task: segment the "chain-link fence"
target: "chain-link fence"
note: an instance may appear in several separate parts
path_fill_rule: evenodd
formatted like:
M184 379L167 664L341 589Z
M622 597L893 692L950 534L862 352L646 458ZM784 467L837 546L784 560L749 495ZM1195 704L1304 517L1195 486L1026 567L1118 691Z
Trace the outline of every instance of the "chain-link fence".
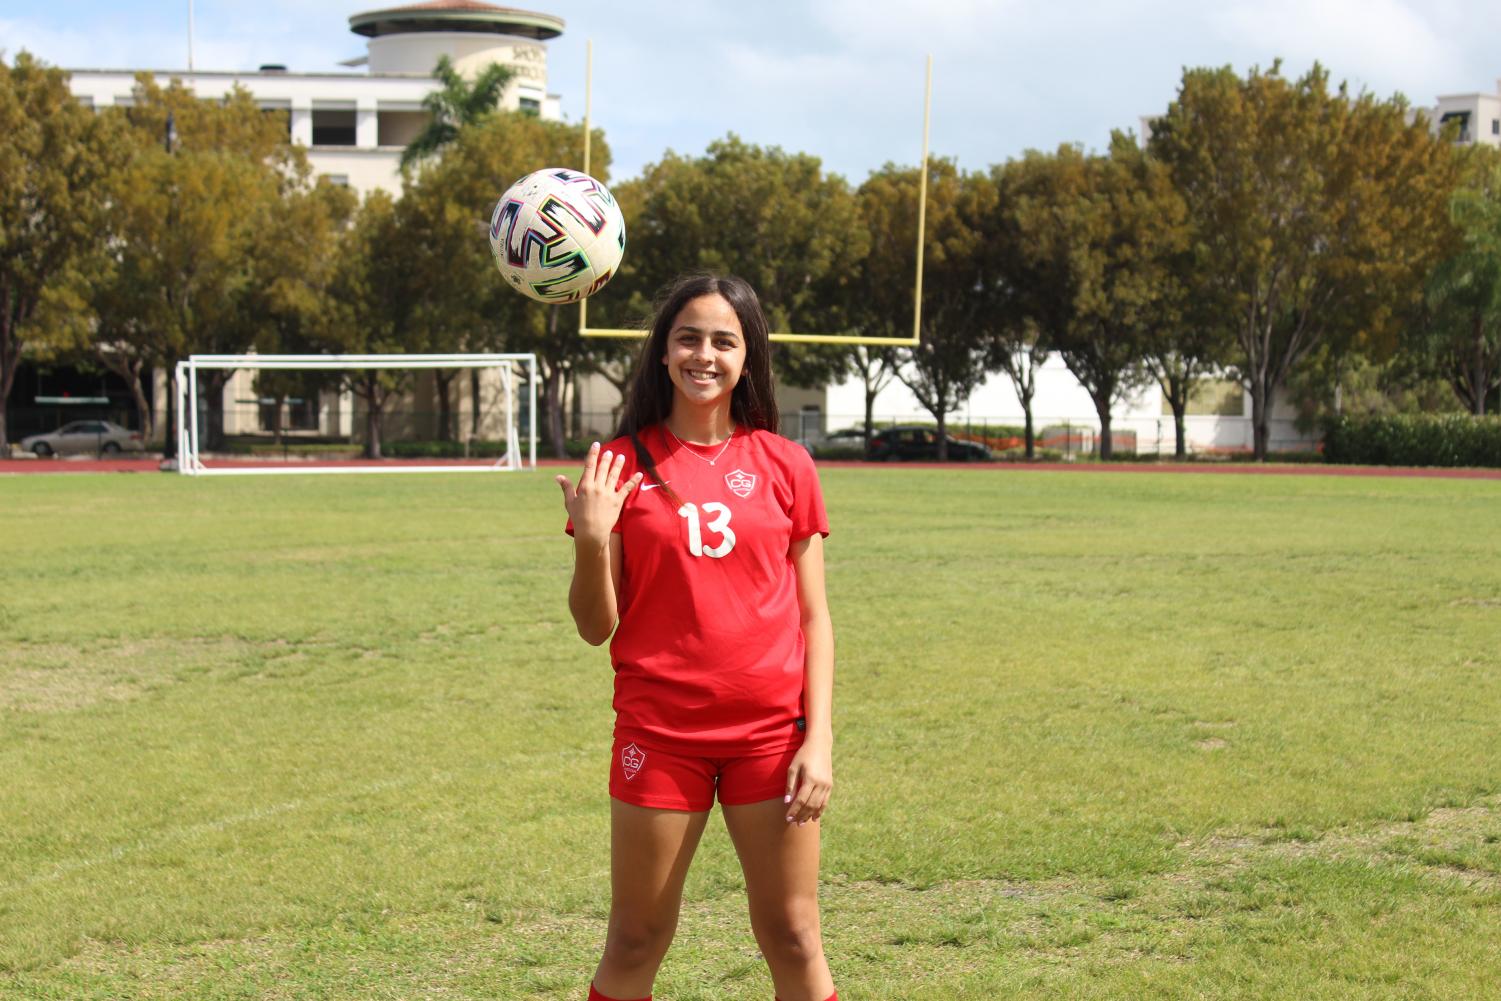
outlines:
M423 406L408 396L383 400L377 408L350 392L317 395L243 399L212 408L201 398L198 413L201 448L206 454L264 459L443 458L496 458L506 451L507 420L501 401L455 392L450 407ZM133 407L76 404L9 408L9 437L15 448L46 455L118 455L161 451L163 413L153 436L143 433ZM859 459L867 454L864 416L805 408L780 414L780 433L802 443L818 458ZM1038 458L1067 461L1099 455L1099 422L1090 415L1038 415L1034 420L1034 453ZM1232 455L1249 451L1254 441L1249 417L1188 417L1184 445L1190 456ZM1172 418L1122 418L1112 423L1112 451L1117 456L1172 456L1177 446ZM1016 418L970 417L947 421L946 431L953 439L984 445L995 458L1020 458L1024 453L1024 428ZM591 441L614 437L620 411L588 411L564 407L562 454L580 456ZM1298 431L1289 419L1273 421L1270 448L1274 452L1313 452L1318 441ZM924 428L936 433L935 421L877 414L871 433L900 428ZM546 419L537 421L539 457L558 455ZM525 440L528 399L519 393L516 432Z

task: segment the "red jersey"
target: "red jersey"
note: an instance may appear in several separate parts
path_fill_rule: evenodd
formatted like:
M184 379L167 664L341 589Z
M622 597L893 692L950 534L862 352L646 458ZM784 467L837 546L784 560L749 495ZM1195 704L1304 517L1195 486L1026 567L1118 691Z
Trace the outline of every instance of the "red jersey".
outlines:
M772 432L737 430L727 444L700 446L673 441L657 424L637 434L655 462L663 487L646 478L627 498L614 530L623 538L618 625L610 644L615 680L616 736L670 752L722 757L777 750L799 742L798 720L803 717L804 645L791 543L829 531L814 463L802 447ZM629 438L621 438L602 448L626 456L621 482L641 468Z

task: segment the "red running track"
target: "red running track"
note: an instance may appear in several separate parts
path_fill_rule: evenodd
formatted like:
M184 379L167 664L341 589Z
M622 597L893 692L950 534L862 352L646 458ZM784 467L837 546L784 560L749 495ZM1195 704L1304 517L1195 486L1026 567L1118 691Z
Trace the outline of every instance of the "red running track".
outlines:
M1501 480L1501 469L1356 466L1308 464L1204 463L1036 463L1004 462L965 464L960 463L912 462L882 465L855 461L819 462L820 467L865 469L882 468L971 470L976 471L1145 473L1181 473L1316 476L1411 477L1454 479ZM0 459L0 474L53 473L155 472L159 471L159 458L117 459ZM211 461L208 466L274 467L287 464L271 461ZM413 460L404 464L474 466L488 463L462 460ZM540 459L540 467L581 468L580 460ZM397 463L352 460L319 465L337 465L346 467L393 465Z

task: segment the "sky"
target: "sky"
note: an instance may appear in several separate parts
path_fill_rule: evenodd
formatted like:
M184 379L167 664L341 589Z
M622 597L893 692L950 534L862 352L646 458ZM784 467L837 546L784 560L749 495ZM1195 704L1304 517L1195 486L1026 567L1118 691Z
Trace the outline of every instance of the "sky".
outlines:
M1113 129L1140 130L1140 119L1165 112L1187 67L1232 65L1238 73L1282 59L1285 75L1298 76L1319 60L1337 80L1385 97L1401 93L1417 106L1432 106L1440 94L1495 92L1500 71L1501 4L1464 0L941 0L816 0L807 4L775 0L527 0L518 6L563 17L566 32L548 44L549 90L561 95L565 119L583 120L586 42L593 40L593 118L613 150L612 180L633 177L668 150L694 155L732 131L748 142L819 156L826 168L857 183L887 162L914 165L921 155L924 58L934 57L931 150L980 170L1026 151L1072 143L1103 150ZM8 61L21 48L63 68L186 68L189 1L0 0L0 48ZM348 31L349 15L399 3L320 0L195 0L193 60L197 69L251 70L263 63L285 63L292 72L350 72L337 63L364 54L364 39Z

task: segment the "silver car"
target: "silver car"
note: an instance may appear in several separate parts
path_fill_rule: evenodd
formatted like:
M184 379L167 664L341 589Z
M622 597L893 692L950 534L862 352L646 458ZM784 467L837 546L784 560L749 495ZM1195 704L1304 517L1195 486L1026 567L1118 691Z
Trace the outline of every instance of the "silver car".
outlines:
M20 449L34 453L41 458L54 455L81 454L115 455L127 451L139 452L145 450L142 435L111 422L99 420L83 420L71 422L52 432L23 438L20 442Z

